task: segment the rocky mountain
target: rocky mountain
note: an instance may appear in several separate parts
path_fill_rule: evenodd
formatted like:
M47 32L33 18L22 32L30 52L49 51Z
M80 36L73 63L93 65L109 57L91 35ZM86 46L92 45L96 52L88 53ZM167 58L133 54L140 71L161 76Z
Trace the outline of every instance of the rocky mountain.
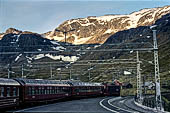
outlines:
M149 48L153 48L153 33L149 26L141 26L139 27L130 29L118 32L108 38L104 44L97 48L95 48L101 50L105 49L106 51L104 52L89 52L85 54L87 55L83 57L82 56L80 60L95 59L101 60L106 59L117 59L121 58L128 59L136 59L136 52L130 51L107 51L109 49L126 49ZM159 19L153 24L158 26L156 27L157 31L157 37L158 41L159 55L160 71L161 75L168 75L169 77L170 63L170 37L170 14L167 14L163 16ZM142 66L143 73L147 74L152 72L154 70L154 66L151 64L154 62L153 59L153 53L149 51L139 51L140 55L140 59L145 59L145 62L142 63L143 68ZM145 63L148 62L150 63Z
M15 34L37 34L29 31L23 31L13 28L9 28L4 32L6 33L0 33L0 41L4 35L12 33Z
M75 44L91 44L98 43L102 44L112 35L120 31L126 30L128 29L135 28L141 26L148 26L153 24L156 20L169 13L170 13L170 6L167 6L163 7L148 9L143 9L137 12L134 12L128 15L107 15L98 17L92 16L85 18L81 18L68 20L63 23L56 29L64 31L62 32L54 31L50 31L44 34L44 38L45 37L49 39L52 39L60 41L64 41L64 36L63 32L68 31L72 29L75 29L75 31L68 32L67 35L67 42Z
M1 60L0 64L9 64L7 63L16 64L25 62L26 63L30 63L34 61L45 57L49 58L53 60L72 61L74 61L78 59L78 57L72 54L67 54L62 53L66 48L64 44L60 42L43 38L41 35L34 33L28 33L13 29L8 29L7 32L9 34L4 35L2 39L3 40L0 40L0 62Z
M5 33L8 34L10 33L19 34L23 32L19 30L14 28L11 28L7 29Z

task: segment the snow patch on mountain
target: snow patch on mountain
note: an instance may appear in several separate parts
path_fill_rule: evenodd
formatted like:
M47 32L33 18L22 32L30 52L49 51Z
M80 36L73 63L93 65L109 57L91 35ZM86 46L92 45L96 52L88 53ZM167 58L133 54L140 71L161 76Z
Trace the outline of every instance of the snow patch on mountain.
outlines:
M53 39L59 41L66 39L65 38L63 34L63 37L55 36L46 36L47 39Z
M49 41L53 44L56 45L60 45L58 42L54 41Z
M112 19L124 17L126 15L110 15L106 16L97 17L95 18L99 21L111 21ZM93 17L93 19L94 19L94 18Z
M104 34L109 34L113 32L113 30L112 29L108 29L107 32L106 30Z
M63 46L60 46L56 47L52 47L52 49L57 50L63 51L67 48L61 47Z
M48 57L54 60L61 60L70 62L74 62L80 58L76 56L70 56L58 55L54 56L56 55L46 54L39 54L37 55L36 55L32 58L36 60L46 57Z
M74 34L72 36L75 38L74 43L76 45L84 43L90 39L93 37L86 37L78 39L80 38Z

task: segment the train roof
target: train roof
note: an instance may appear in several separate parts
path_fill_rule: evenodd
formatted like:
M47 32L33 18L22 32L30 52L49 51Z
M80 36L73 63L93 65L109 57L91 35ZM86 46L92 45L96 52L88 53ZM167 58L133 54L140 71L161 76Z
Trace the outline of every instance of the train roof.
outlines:
M0 78L0 85L10 85L19 86L20 84L16 81L12 79L2 78Z
M73 86L104 86L100 83L93 83L87 82L73 81L68 81L69 84Z
M58 86L69 86L69 84L67 82L63 81L54 80L50 80L36 79L26 79L18 78L16 79L20 84L25 85L45 85Z

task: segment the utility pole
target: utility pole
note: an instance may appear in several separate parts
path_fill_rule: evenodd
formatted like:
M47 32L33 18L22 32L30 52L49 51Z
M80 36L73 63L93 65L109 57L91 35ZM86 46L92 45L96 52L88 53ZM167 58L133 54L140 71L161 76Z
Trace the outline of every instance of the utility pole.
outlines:
M72 78L72 72L70 68L70 81Z
M137 99L140 104L142 104L143 99L142 98L142 93L141 80L141 76L140 67L139 54L137 50L136 54L137 52Z
M90 71L91 70L92 70L91 64L92 63L88 62L90 66L91 67L87 70L89 71L89 77L88 75L89 78L89 82L91 78Z
M21 69L22 67L21 71L22 69L22 79L24 76L24 66L23 63Z
M64 31L56 29L55 28L54 32L57 31L58 32L62 32L64 34L65 40L65 45L66 43L66 37L67 33L74 31L76 30L74 29L73 29L66 31L67 30Z
M53 74L52 65L50 63L50 70L51 80L53 78Z
M90 69L89 71L89 82L90 80L91 76L90 73Z
M8 64L8 78L10 78L10 64Z
M155 70L155 79L156 93L156 108L157 110L161 110L164 111L163 107L162 106L161 92L160 87L160 77L159 68L158 53L157 39L156 34L156 30L154 29L152 29L153 33L153 37L154 47L154 56Z
M59 79L61 82L61 68L57 68L58 73L59 71L58 75L60 72Z
M65 37L65 45L66 43L66 38L67 32L63 32L63 33Z
M146 91L145 84L146 76L143 76L143 95L145 99Z

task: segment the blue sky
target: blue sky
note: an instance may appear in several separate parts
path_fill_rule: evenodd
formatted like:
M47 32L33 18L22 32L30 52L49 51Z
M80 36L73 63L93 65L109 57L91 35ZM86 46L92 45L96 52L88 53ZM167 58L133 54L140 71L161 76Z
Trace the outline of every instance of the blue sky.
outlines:
M22 30L32 31L34 32L43 33L54 29L55 28L60 24L66 20L76 18L83 18L89 16L100 16L110 14L128 14L132 12L137 11L141 9L146 8L161 7L166 5L170 5L170 0L139 0L141 1L133 0L101 0L0 0L0 32L3 32L10 27L13 27Z

